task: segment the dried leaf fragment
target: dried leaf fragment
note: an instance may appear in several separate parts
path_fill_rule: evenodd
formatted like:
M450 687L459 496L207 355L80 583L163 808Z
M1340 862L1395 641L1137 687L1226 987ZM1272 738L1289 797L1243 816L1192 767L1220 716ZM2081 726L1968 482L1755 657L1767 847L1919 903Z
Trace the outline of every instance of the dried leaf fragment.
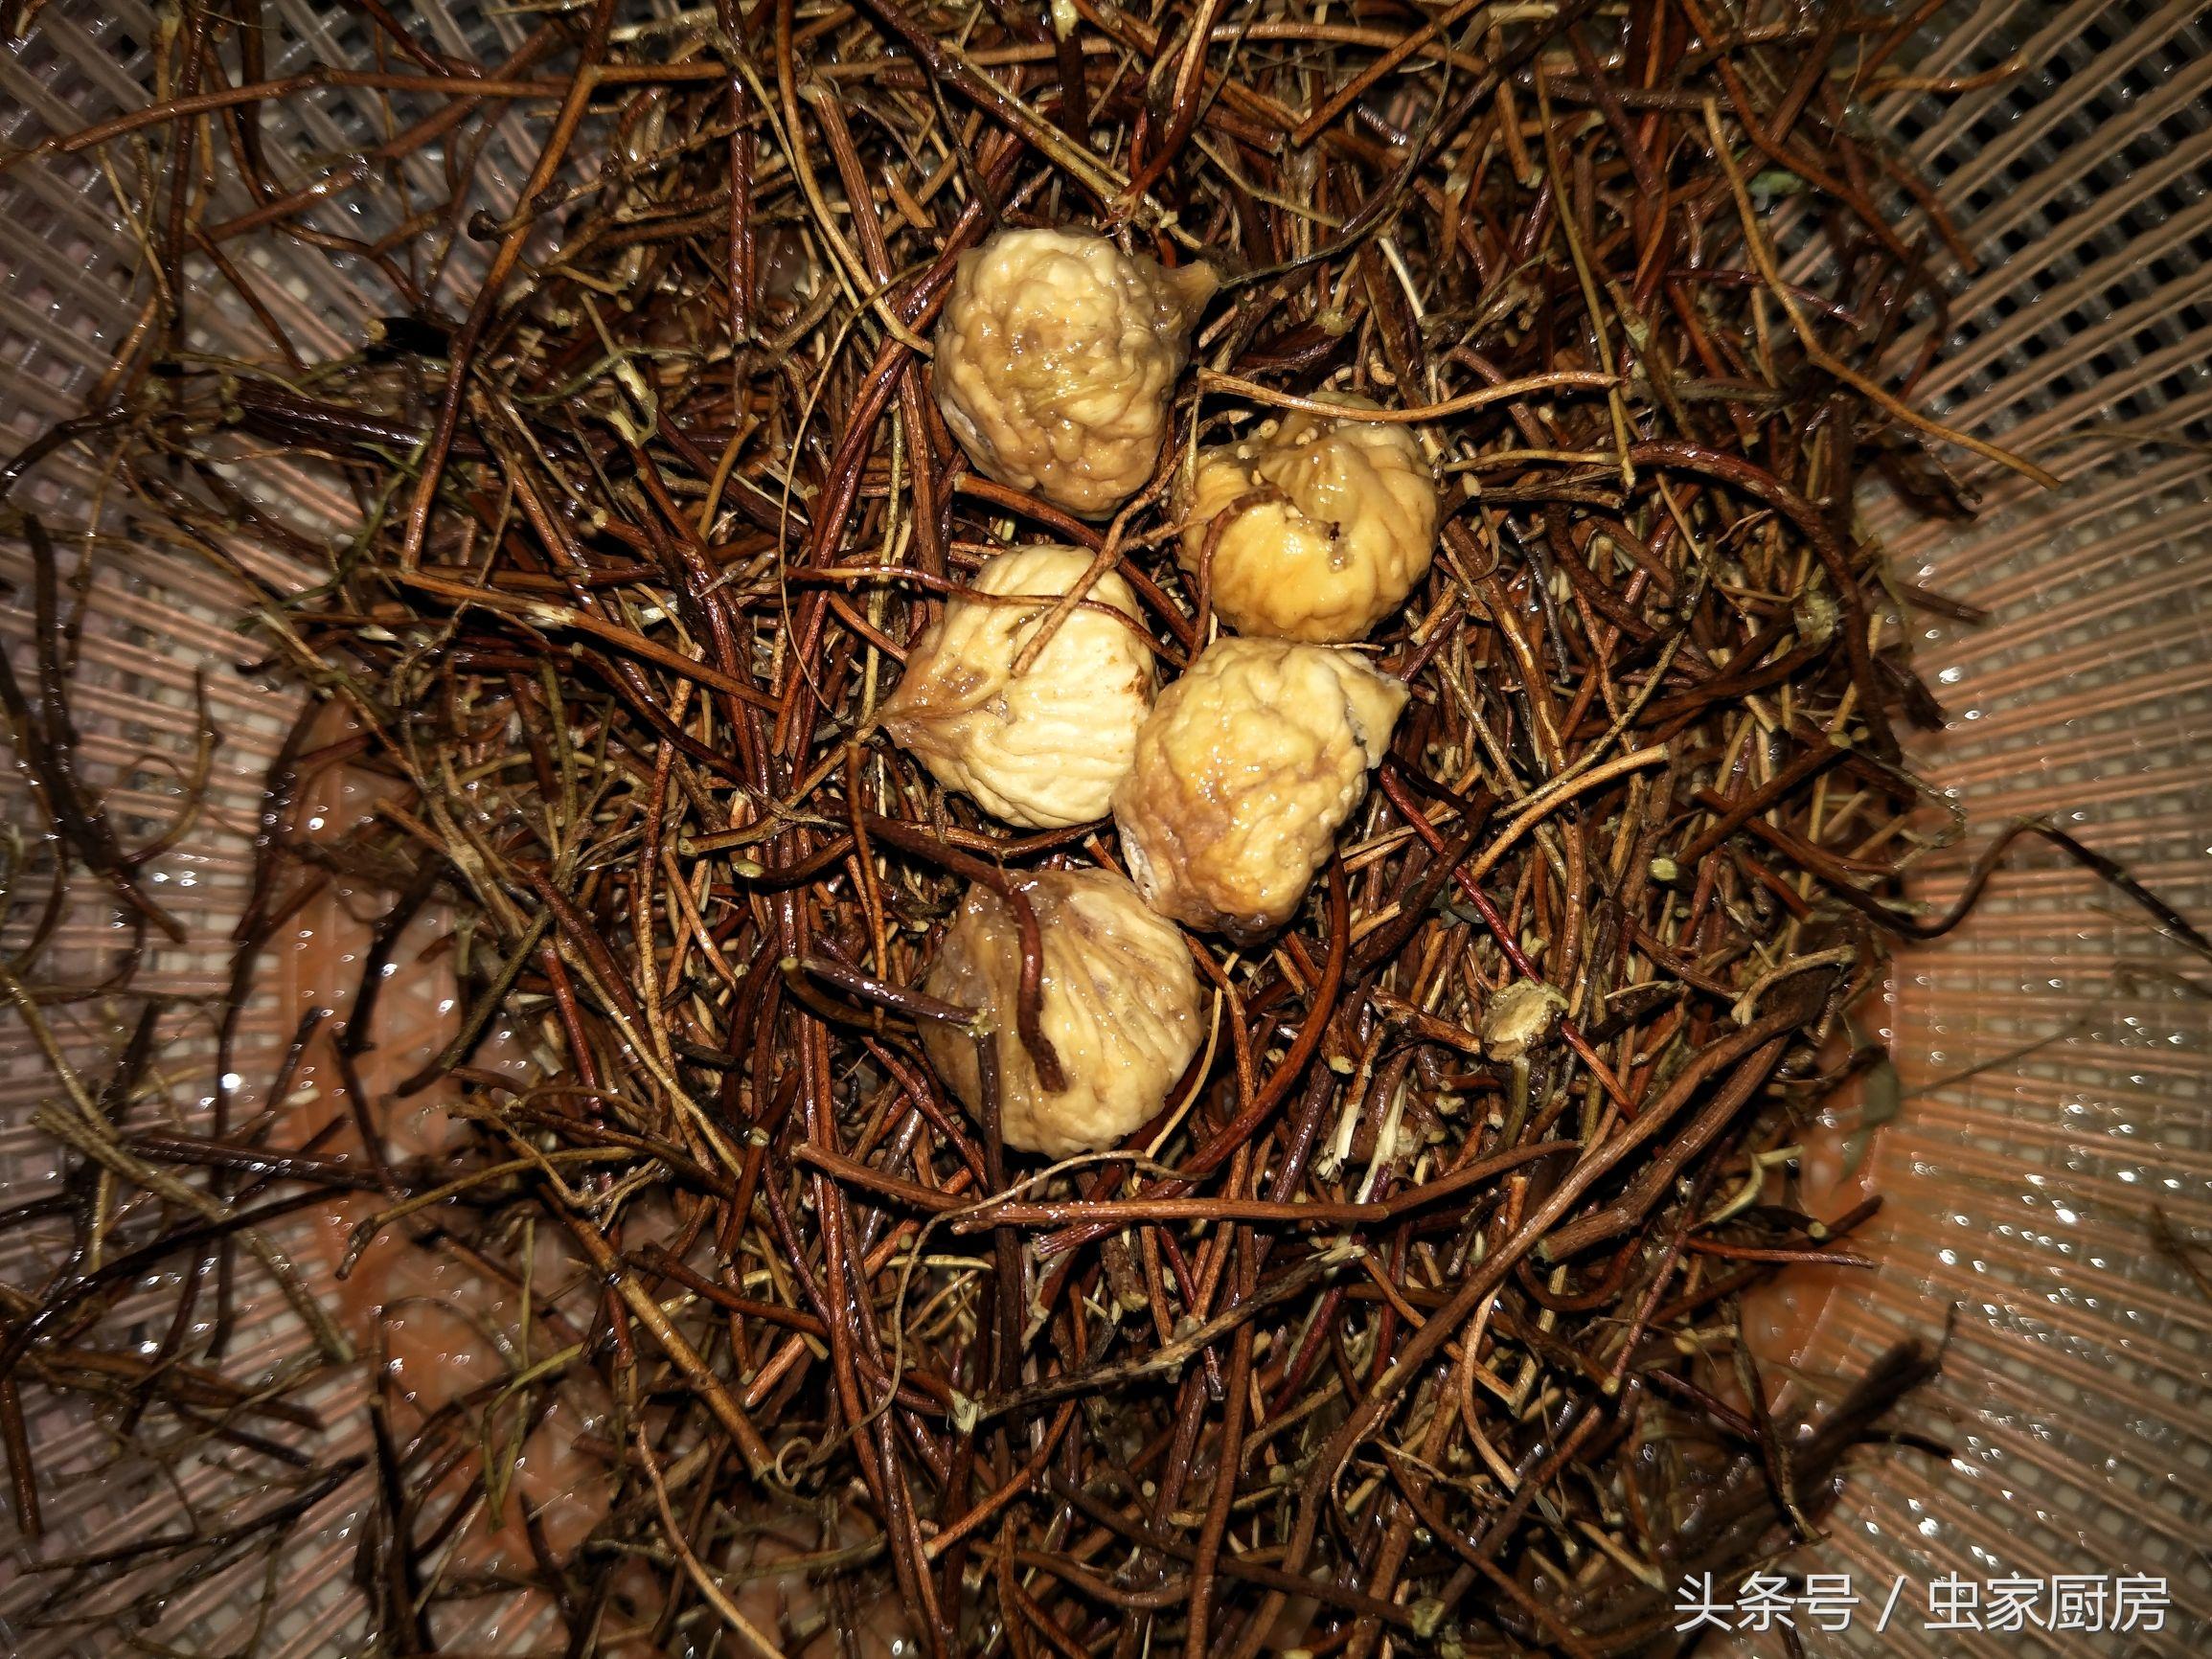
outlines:
M1485 1055L1494 1061L1510 1061L1523 1056L1547 1036L1566 1008L1566 998L1546 983L1525 979L1513 982L1492 997L1484 1011L1479 1033Z

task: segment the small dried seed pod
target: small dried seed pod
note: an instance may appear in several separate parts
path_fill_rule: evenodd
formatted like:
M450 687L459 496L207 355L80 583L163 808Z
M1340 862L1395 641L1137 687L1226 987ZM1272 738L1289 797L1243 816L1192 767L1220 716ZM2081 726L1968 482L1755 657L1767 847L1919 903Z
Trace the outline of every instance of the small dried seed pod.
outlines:
M1516 980L1491 997L1481 1019L1480 1037L1485 1055L1494 1061L1509 1061L1521 1057L1547 1037L1566 1007L1567 999L1550 986L1536 980Z
M1210 583L1215 608L1241 633L1322 643L1358 641L1400 604L1426 574L1433 559L1439 499L1430 466L1405 426L1297 413L1239 443L1201 452L1184 508L1179 563L1197 576L1217 515L1256 492L1218 532L1210 560ZM1370 399L1324 393L1322 400L1348 408L1375 408Z
M1137 601L1126 580L1110 571L1100 579L1022 673L1014 665L1057 601L1068 593L1092 561L1080 550L1040 545L1015 550L989 560L969 582L984 597L956 597L910 652L904 675L882 708L882 723L895 740L918 756L943 785L968 793L995 817L1024 828L1056 828L1088 822L1108 812L1112 790L1132 763L1136 731L1152 705L1155 686L1153 652L1135 623Z
M1081 515L1104 516L1134 493L1150 478L1168 430L1171 390L1187 358L1190 327L1219 283L1215 271L1203 261L1170 271L1150 259L1130 258L1100 236L1028 228L1002 232L959 258L953 289L935 334L934 384L943 416L982 472Z
M1112 1146L1157 1114L1197 1048L1205 1028L1202 991L1182 934L1146 908L1134 887L1116 873L1087 870L1045 872L1022 889L1038 920L1041 943L1040 1028L1061 1065L1066 1086L1047 1092L1016 1030L1021 950L1018 925L1008 902L983 885L970 886L923 988L930 996L976 1010L988 1018L998 1062L1000 1126L1006 1146L1056 1158ZM940 1077L979 1121L983 1110L975 1040L958 1027L924 1022L922 1042Z
M1114 794L1114 811L1130 873L1152 908L1197 928L1219 929L1243 943L1264 937L1290 918L1331 850L1335 833L1365 793L1367 773L1380 761L1407 694L1404 687L1346 651L1272 640L1225 637L1207 648L1181 678L1166 689L1138 735L1135 766Z

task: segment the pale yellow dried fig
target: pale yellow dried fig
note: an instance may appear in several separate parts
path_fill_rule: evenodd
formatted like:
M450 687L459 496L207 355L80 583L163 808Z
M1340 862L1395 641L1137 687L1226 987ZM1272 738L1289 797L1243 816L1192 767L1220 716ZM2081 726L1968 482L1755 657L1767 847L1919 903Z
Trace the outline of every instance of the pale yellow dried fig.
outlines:
M1035 913L1041 943L1040 1028L1063 1072L1064 1087L1047 1090L1017 1033L1020 931L1009 902L982 885L971 886L923 985L928 994L983 1015L998 1064L1000 1124L1006 1146L1056 1158L1113 1146L1157 1114L1199 1045L1205 1030L1203 994L1183 935L1146 907L1134 887L1117 873L1090 870L1044 872L1021 889ZM933 1065L951 1091L980 1119L983 1103L975 1040L958 1025L924 1021L921 1037Z
M1187 359L1190 328L1219 281L1203 261L1170 271L1152 260L1128 256L1102 237L1058 230L1021 229L1001 232L959 258L953 289L935 333L934 384L943 416L982 472L1081 515L1107 515L1150 478L1168 430L1173 385Z
M1015 662L1058 600L1069 592L1090 564L1090 556L1071 548L1041 546L1016 549L988 560L968 584L977 595L956 597L911 650L903 676L882 709L882 724L896 741L915 754L945 787L964 791L996 818L1026 828L1061 828L1106 816L1113 790L1132 762L1136 732L1154 700L1154 664L1150 643L1136 625L1136 599L1124 578L1109 572L1102 577L1023 671L1015 673Z
M1196 577L1211 535L1210 585L1215 610L1240 633L1321 643L1358 641L1400 605L1427 573L1434 555L1439 507L1432 470L1405 426L1296 412L1235 444L1202 451L1184 506L1179 563ZM1326 393L1321 399L1349 409L1377 407L1366 398ZM1234 515L1214 534L1216 516L1226 511Z
M1243 943L1265 937L1294 915L1315 873L1329 857L1336 832L1366 792L1368 772L1380 763L1407 695L1405 688L1349 652L1274 640L1225 637L1207 648L1180 679L1166 689L1138 735L1134 766L1114 794L1114 811L1130 874L1152 908L1197 928L1218 929Z

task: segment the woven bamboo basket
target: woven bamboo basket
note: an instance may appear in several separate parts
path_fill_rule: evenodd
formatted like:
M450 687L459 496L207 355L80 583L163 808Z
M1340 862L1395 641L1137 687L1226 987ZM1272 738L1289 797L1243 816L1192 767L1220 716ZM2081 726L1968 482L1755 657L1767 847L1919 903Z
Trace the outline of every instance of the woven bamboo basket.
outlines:
M1901 958L1887 1015L1904 1098L1861 1174L1888 1196L1873 1277L1797 1280L1763 1311L1810 1398L1904 1334L1946 1339L1942 1379L1907 1411L1911 1427L1954 1448L1952 1460L1862 1453L1828 1540L1793 1566L1851 1575L1868 1608L1847 1632L1801 1631L1808 1652L2195 1654L2212 1650L2212 1309L2156 1235L2212 1239L2212 1006L2178 980L2183 959L2083 871L2021 856L1965 929ZM1901 89L1872 110L1934 180L1978 267L1954 270L1948 348L1920 394L1942 418L2030 454L2064 480L2055 494L1984 468L1982 513L1966 526L1920 522L1870 496L1861 516L1904 575L1988 608L1985 625L1930 624L1916 651L1950 717L1917 759L1981 823L2049 815L2198 919L2212 915L2212 33L2199 5L2148 0L1987 1L1938 12L1915 43L1920 74L1987 81L1943 99ZM218 1059L202 1003L224 987L262 779L292 707L249 675L231 592L175 547L93 558L77 684L85 758L114 814L148 832L165 820L195 742L197 671L222 733L202 824L151 875L189 941L158 949L138 981L171 996L158 1079L188 1113L212 1100ZM147 303L149 283L113 177L78 156L0 174L0 450L82 411ZM120 1455L92 1422L31 1388L25 1398L52 1481L40 1547L0 1532L0 1650L86 1650L11 1625L53 1586L32 1562L87 1554L252 1501L251 1480L214 1462ZM170 1652L345 1653L361 1616L348 1563L369 1495L365 1472L314 1496L269 1554L219 1558L137 1635ZM0 59L0 141L16 147L147 102L160 15L138 0L53 0ZM2158 1631L1929 1632L1919 1616L1922 1587L1937 1578L2125 1574L2162 1578L2172 1604ZM262 284L304 350L338 352L359 337L369 302L331 260L291 242L253 247ZM333 909L264 975L229 1063L248 1105L319 984L315 954L359 948ZM20 1020L0 1022L0 1205L57 1181L50 1145L28 1122L54 1085ZM368 59L365 25L321 0L270 0L268 69ZM517 11L417 0L414 25L445 49L496 58L526 33ZM340 90L271 106L277 129L325 152L355 144L369 112ZM81 525L104 484L80 451L63 451L20 481L18 500ZM247 1307L230 1352L249 1371L301 1351L306 1334L279 1298ZM526 116L499 123L479 174L496 215L535 156ZM240 482L336 525L353 508L308 475L266 465ZM0 541L0 644L26 651L29 564L15 541ZM524 1610L490 1608L450 1651L523 1652L543 1636ZM390 1026L428 1028L447 988L424 970L388 987ZM250 318L208 305L199 351L257 354ZM108 921L88 910L62 921L61 960L97 963ZM366 1435L361 1393L337 1386L315 1403L333 1439ZM0 1238L0 1284L36 1283L36 1238ZM151 1294L115 1307L103 1334L150 1346ZM1945 904L1964 881L1964 855L1921 866L1919 898ZM64 1044L108 1042L97 1002L57 1023ZM11 770L0 782L5 820L30 836L36 821ZM313 1223L287 1238L309 1278L330 1270ZM1903 1576L1904 1612L1877 1634L1872 1612ZM364 235L390 202L358 193ZM1820 1154L1838 1182L1849 1148Z

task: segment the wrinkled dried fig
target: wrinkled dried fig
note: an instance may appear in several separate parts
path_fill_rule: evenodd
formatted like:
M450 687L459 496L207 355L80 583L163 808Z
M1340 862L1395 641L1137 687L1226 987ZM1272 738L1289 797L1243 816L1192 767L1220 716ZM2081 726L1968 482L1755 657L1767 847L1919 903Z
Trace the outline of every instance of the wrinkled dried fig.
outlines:
M1295 413L1239 443L1201 452L1184 509L1179 563L1197 576L1218 515L1243 500L1213 539L1209 577L1214 606L1225 622L1241 633L1320 643L1356 642L1398 607L1426 574L1434 557L1439 499L1429 465L1405 426ZM1349 408L1375 408L1366 398L1325 394L1322 400Z
M910 651L904 675L882 708L882 724L896 741L915 754L945 787L965 791L994 816L1024 828L1064 827L1103 817L1134 755L1135 734L1154 700L1154 664L1150 643L1135 625L1136 599L1125 580L1109 572L1101 578L1022 673L1015 673L1015 661L1047 614L1090 565L1089 555L1068 547L1020 548L989 560L969 583L975 595L956 597Z
M1346 651L1272 640L1225 637L1207 648L1181 678L1165 690L1138 735L1134 766L1115 793L1113 805L1125 858L1146 900L1164 915L1247 943L1276 929L1295 912L1313 875L1329 856L1337 830L1365 793L1368 772L1380 762L1407 694L1404 687Z
M1112 1146L1156 1115L1196 1052L1205 1030L1203 994L1184 939L1175 927L1150 911L1129 880L1108 871L1046 871L1022 889L1038 921L1042 960L1040 1027L1064 1073L1065 1087L1048 1092L1016 1032L1021 945L1017 922L1006 900L981 884L969 888L923 988L928 994L986 1015L998 1062L1000 1125L1006 1146L1056 1158ZM975 1041L957 1026L924 1022L922 1042L940 1077L979 1121L983 1108Z
M1129 257L1102 237L1054 230L1004 230L959 258L953 289L935 333L934 384L944 417L976 466L986 474L1079 514L1104 516L1132 495L1151 475L1168 431L1172 387L1187 359L1190 328L1219 281L1203 261L1171 271L1149 259Z

